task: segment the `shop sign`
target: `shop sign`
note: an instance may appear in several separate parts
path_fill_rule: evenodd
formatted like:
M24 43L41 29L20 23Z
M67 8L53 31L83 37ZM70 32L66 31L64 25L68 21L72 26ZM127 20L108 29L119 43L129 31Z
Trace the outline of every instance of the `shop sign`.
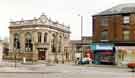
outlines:
M100 44L96 45L96 50L113 50L113 45L109 44Z
M92 50L113 50L114 45L109 43L95 43L91 45Z

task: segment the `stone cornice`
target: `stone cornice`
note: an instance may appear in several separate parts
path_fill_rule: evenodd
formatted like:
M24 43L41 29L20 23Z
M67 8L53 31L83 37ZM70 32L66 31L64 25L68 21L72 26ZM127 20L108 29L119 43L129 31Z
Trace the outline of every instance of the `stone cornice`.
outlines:
M43 26L48 27L53 29L57 29L61 31L71 32L70 31L70 27L63 24L61 24L57 21L52 21L50 18L49 20L47 16L42 14L39 18L34 18L30 20L23 20L23 19L20 21L11 21L10 24L9 28L22 28L23 27L27 28L31 27L35 26L33 27L38 26Z
M67 29L62 28L64 29L60 28L56 27L57 26L53 27L55 26L42 25L23 25L21 26L10 26L9 29L18 29L27 28L38 29L47 28L56 30L68 33L71 33L68 27Z

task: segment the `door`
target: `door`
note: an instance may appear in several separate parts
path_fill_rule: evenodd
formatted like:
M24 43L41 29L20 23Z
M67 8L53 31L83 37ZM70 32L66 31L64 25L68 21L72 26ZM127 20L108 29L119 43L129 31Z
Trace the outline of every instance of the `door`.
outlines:
M46 60L46 52L44 51L39 51L38 54L39 60Z

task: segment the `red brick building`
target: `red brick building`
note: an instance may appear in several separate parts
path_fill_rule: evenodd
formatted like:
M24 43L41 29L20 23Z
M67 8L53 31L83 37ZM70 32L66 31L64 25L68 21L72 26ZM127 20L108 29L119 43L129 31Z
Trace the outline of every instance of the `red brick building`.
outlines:
M135 52L135 18L135 3L131 3L133 4L121 4L111 8L99 13L100 14L93 15L93 44L94 42L93 48L94 46L95 61L98 65L99 64L103 62L110 63L114 63L114 60L116 64L121 63L119 64L126 63L127 63L128 60L134 56L129 56L130 54L128 53L132 53L131 51ZM121 51L123 52L118 52Z
M116 42L134 42L135 40L135 4L122 4L117 6L116 6L110 9L104 11L98 14L93 16L93 41L96 42L100 42L105 41L118 43Z

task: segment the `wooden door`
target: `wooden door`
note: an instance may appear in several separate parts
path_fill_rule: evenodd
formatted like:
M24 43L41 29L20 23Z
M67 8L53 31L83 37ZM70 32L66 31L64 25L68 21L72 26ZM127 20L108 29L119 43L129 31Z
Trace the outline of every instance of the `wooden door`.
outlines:
M46 55L45 51L39 51L38 58L39 56L39 60L45 60L46 59Z

